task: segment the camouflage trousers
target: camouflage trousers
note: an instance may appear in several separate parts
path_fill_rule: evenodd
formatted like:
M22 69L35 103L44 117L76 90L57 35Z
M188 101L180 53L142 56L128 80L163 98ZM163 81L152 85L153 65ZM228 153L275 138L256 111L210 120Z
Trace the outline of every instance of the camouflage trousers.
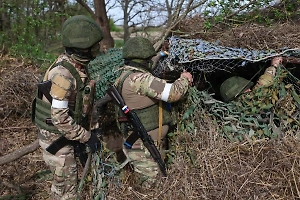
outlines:
M78 181L78 171L76 162L74 154L74 148L71 146L66 146L61 149L54 155L53 155L46 151L46 148L51 144L44 140L40 138L39 142L42 149L43 158L46 163L49 167L53 175L51 190L52 200L73 200L78 199L77 193ZM41 130L41 134L45 133L45 130Z
M131 149L126 149L124 146L124 151L128 158L130 159L135 171L139 173L148 178L149 181L152 182L156 180L156 177L159 173L159 169L158 165L153 159L151 155L147 149L143 144L143 143L139 138L133 145Z

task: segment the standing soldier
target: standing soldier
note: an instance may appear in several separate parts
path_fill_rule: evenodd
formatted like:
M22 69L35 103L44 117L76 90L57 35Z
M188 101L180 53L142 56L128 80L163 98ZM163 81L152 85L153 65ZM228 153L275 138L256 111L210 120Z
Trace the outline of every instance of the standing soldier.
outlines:
M130 109L135 111L141 122L158 147L161 146L163 140L168 132L171 121L170 113L165 102L176 102L185 95L189 87L193 81L192 75L188 72L183 72L178 79L172 83L168 83L164 80L156 77L151 74L153 64L152 58L157 54L151 43L148 39L140 37L135 37L128 40L123 47L123 57L125 60L124 70L115 84L126 104ZM144 185L148 186L156 180L159 170L157 163L153 159L145 147L140 139L137 139L133 144L131 149L126 149L124 146L124 151L131 161L135 171L142 174L144 180L147 180ZM126 126L121 125L121 130L126 135Z
M103 39L103 34L96 22L88 17L82 15L78 15L70 18L65 21L62 28L62 43L65 49L65 53L61 54L46 72L41 83L38 84L38 94L33 105L34 117L34 122L39 128L39 143L42 149L43 158L52 171L53 175L52 188L51 186L52 199L62 200L78 198L77 189L78 184L77 169L74 151L74 144L81 146L80 152L75 152L81 154L80 159L84 165L85 158L84 154L86 147L92 152L96 151L100 143L96 134L90 130L90 116L92 109L94 82L89 79L87 68L88 63L95 58L99 51L100 46L99 42ZM64 138L64 140L59 139Z

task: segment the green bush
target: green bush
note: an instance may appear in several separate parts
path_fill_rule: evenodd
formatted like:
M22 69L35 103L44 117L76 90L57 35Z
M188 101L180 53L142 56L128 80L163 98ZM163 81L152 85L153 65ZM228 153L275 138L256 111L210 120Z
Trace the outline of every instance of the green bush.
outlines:
M121 32L122 30L122 29L117 27L112 19L110 19L110 31L115 32Z
M115 46L115 48L119 48L124 46L124 40L114 40Z

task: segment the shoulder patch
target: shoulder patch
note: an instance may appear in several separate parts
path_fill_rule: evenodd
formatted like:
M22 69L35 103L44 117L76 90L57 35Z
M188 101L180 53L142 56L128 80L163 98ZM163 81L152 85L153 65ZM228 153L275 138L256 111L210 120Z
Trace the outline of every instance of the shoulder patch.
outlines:
M68 79L64 76L60 74L54 74L52 78L51 79L52 83L55 84L65 90L69 90L71 88L72 84L70 79Z
M71 80L66 78L66 77L60 74L54 74L52 78L51 77L52 85L50 93L53 97L54 98L60 99L60 100L64 99L67 93L70 89L72 85Z
M159 81L156 79L154 79L151 84L150 87L152 89L158 93L162 93L164 89L165 85L165 84L160 81Z

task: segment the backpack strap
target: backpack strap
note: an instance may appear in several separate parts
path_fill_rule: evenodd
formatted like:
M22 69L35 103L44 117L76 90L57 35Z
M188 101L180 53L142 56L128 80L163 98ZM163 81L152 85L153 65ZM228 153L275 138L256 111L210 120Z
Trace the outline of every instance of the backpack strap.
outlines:
M81 117L83 101L82 94L82 90L83 90L85 86L78 72L74 66L68 62L66 61L62 61L56 64L61 65L64 67L69 70L69 71L75 79L76 80L77 92L76 99L76 103L73 115L74 120L81 125L82 125L82 115Z

